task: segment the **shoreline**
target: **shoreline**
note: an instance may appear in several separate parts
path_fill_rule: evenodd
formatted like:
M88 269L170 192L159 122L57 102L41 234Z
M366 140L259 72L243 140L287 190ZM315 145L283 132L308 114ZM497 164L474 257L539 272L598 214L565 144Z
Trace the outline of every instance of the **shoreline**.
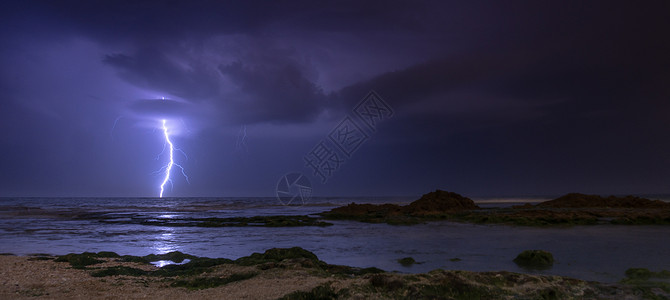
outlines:
M25 299L31 298L66 299L104 298L109 299L144 298L152 299L213 298L257 299L308 299L319 296L329 299L411 299L511 298L524 299L543 298L556 299L574 297L613 299L617 298L638 299L652 295L670 297L670 284L664 281L669 272L650 273L642 269L630 269L624 281L614 284L607 284L554 275L531 275L504 271L490 272L474 272L439 269L424 273L406 274L387 272L374 268L365 269L326 264L309 251L295 247L270 249L262 253L255 253L237 260L200 258L181 253L173 253L141 257L121 256L111 252L88 253L59 256L0 256L0 298ZM174 264L161 268L151 265L148 260L170 259L184 264ZM657 281L655 275L664 280Z

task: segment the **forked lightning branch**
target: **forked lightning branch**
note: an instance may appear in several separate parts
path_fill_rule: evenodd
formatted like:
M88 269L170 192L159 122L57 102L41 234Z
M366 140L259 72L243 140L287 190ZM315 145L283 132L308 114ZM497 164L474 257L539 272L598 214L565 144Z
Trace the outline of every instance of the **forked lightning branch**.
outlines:
M174 152L176 150L183 154L186 158L187 157L185 153L179 149L175 148L170 138L170 132L165 119L161 119L162 123L161 126L164 134L165 142L163 150L159 156L164 153L166 148L168 150L169 160L167 164L161 168L158 172L164 171L164 178L160 186L160 190L159 197L162 198L164 193L166 184L169 182L171 187L173 187L173 183L171 178L171 174L173 167L178 167L181 171L182 174L189 183L189 179L185 172L183 167L179 164L175 162Z

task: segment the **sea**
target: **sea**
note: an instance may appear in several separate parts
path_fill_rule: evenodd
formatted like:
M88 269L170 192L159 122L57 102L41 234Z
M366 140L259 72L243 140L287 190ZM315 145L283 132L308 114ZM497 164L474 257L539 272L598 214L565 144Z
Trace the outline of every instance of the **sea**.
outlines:
M285 205L275 197L194 198L36 198L0 198L0 252L21 255L41 254L62 255L69 253L112 251L122 255L136 255L159 254L176 251L199 256L234 259L277 247L301 247L312 252L327 263L360 267L372 267L403 273L417 273L440 269L480 271L501 271L568 276L585 280L612 283L623 279L628 268L647 268L655 271L670 270L670 226L637 226L607 225L541 228L500 225L479 225L442 221L411 225L372 224L345 220L327 221L335 225L326 227L178 227L146 225L140 221L171 218L240 217L279 215L312 215L354 202L378 204L384 203L407 204L416 199L408 197L317 197L296 205ZM552 268L545 270L525 270L512 261L521 251L540 248L553 253L556 262ZM506 197L474 199L482 207L500 207L544 201L549 198ZM419 263L404 267L396 261L405 257L413 257Z

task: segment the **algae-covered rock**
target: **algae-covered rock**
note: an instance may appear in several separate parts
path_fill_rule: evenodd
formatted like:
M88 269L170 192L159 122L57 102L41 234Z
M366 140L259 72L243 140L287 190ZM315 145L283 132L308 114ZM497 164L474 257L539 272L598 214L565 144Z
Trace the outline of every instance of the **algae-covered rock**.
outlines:
M399 277L387 274L374 274L370 276L369 282L374 288L391 291L397 290L405 287L404 281Z
M245 280L252 278L260 274L256 272L249 272L247 273L241 273L233 274L227 277L199 277L191 279L180 280L174 282L169 286L176 287L185 287L191 290L195 290L211 288L227 284L233 282Z
M475 204L473 200L456 193L439 190L425 194L419 199L411 203L404 208L405 211L411 214L423 214L438 213L458 211L479 209L479 207Z
M348 295L348 290L344 289L337 292L332 288L330 283L325 283L314 288L310 291L296 291L288 294L278 299L281 300L296 300L319 299L337 299L344 296Z
M394 204L383 204L379 205L369 204L360 204L352 203L348 205L336 208L320 214L327 219L343 219L356 220L374 223L386 223L394 225L408 225L417 224L423 221L441 219L445 219L445 214L454 213L480 209L471 199L462 196L456 193L438 190L424 195L419 199L405 206L401 206Z
M620 282L633 288L638 295L641 294L643 299L670 299L670 281L668 280L670 277L670 271L666 270L655 272L645 268L630 268L625 271L626 278L620 281Z
M63 256L59 256L54 260L57 262L68 262L74 268L79 269L83 269L87 266L97 264L103 262L103 260L99 260L96 253L85 252L80 254L71 253Z
M553 256L550 252L542 250L526 250L519 254L514 260L515 263L520 266L525 268L536 269L547 269L552 267L554 260Z
M407 257L396 260L399 261L397 262L404 266L410 266L416 263L418 263L411 257Z
M652 200L640 197L630 196L619 197L615 196L604 197L597 195L591 195L576 193L571 193L552 200L543 202L536 205L539 207L564 208L670 208L670 204L659 200Z
M318 263L318 257L311 252L306 250L299 247L293 247L291 248L273 248L265 251L263 254L259 253L254 253L249 256L240 258L234 262L240 265L254 265L271 262L279 262L286 259L306 259L315 263Z

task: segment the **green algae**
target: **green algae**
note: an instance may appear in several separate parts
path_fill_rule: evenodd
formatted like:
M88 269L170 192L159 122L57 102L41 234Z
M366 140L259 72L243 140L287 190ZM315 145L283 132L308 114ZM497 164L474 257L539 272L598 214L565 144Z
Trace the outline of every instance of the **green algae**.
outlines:
M91 273L91 276L96 277L119 276L123 275L124 276L142 276L149 275L151 272L135 268L123 266L114 266L112 267L108 267L98 271Z
M330 283L326 283L318 286L307 292L303 291L296 291L279 298L279 300L327 300L332 299L345 298L348 294L348 289L343 289L337 292L332 288Z
M181 261L186 263L175 265L168 265L160 269L146 268L142 269L125 266L99 268L83 266L94 277L119 276L133 276L132 281L149 286L152 282L161 286L182 287L192 290L206 289L252 278L259 275L262 271L272 268L301 269L313 276L335 280L354 278L360 276L367 280L336 290L330 282L316 287L309 291L297 291L286 295L281 299L331 299L346 298L419 299L496 299L500 298L531 299L599 298L603 295L611 295L615 297L629 295L641 295L649 299L661 299L670 292L670 286L667 281L670 276L670 271L655 272L639 268L627 270L626 277L620 285L605 285L557 276L539 276L507 272L476 272L436 270L425 274L405 275L388 273L376 268L357 268L345 266L331 265L319 260L314 253L298 247L291 248L273 248L261 253L256 253L233 261L229 259L198 257L178 252L139 257L129 256L120 256L112 252L72 254L59 257L60 261L69 262L74 261L79 265L78 261L91 262L85 260L124 261L135 261L142 264L146 264L156 259L163 260ZM222 264L229 264L252 267L231 275L219 275L214 267ZM113 284L122 284L126 278L121 281L115 279Z
M60 262L68 262L73 268L78 269L83 269L88 266L104 262L103 260L99 260L97 254L89 252L83 252L85 253L77 254L71 253L63 256L59 256L53 261Z
M246 266L277 262L288 259L292 259L303 258L316 263L320 262L315 254L299 247L293 247L291 248L274 248L267 250L263 253L254 253L249 256L243 257L235 260L235 263L239 265Z
M238 281L246 280L254 277L258 275L258 272L249 272L247 273L236 273L226 277L199 277L191 279L185 280L178 280L169 285L172 287L185 287L192 290L204 289L211 288L219 286Z
M514 260L516 264L524 268L533 269L547 269L552 267L554 262L553 256L550 252L542 250L526 250L519 254Z
M403 266L407 267L417 263L414 258L410 257L406 257L404 258L398 259L397 262L401 264Z
M625 273L626 277L620 282L626 285L631 286L635 292L641 294L646 299L670 299L670 271L666 270L655 272L645 268L628 268Z
M374 274L369 277L369 282L371 286L378 290L390 291L394 291L405 287L405 284L403 280L387 274Z

